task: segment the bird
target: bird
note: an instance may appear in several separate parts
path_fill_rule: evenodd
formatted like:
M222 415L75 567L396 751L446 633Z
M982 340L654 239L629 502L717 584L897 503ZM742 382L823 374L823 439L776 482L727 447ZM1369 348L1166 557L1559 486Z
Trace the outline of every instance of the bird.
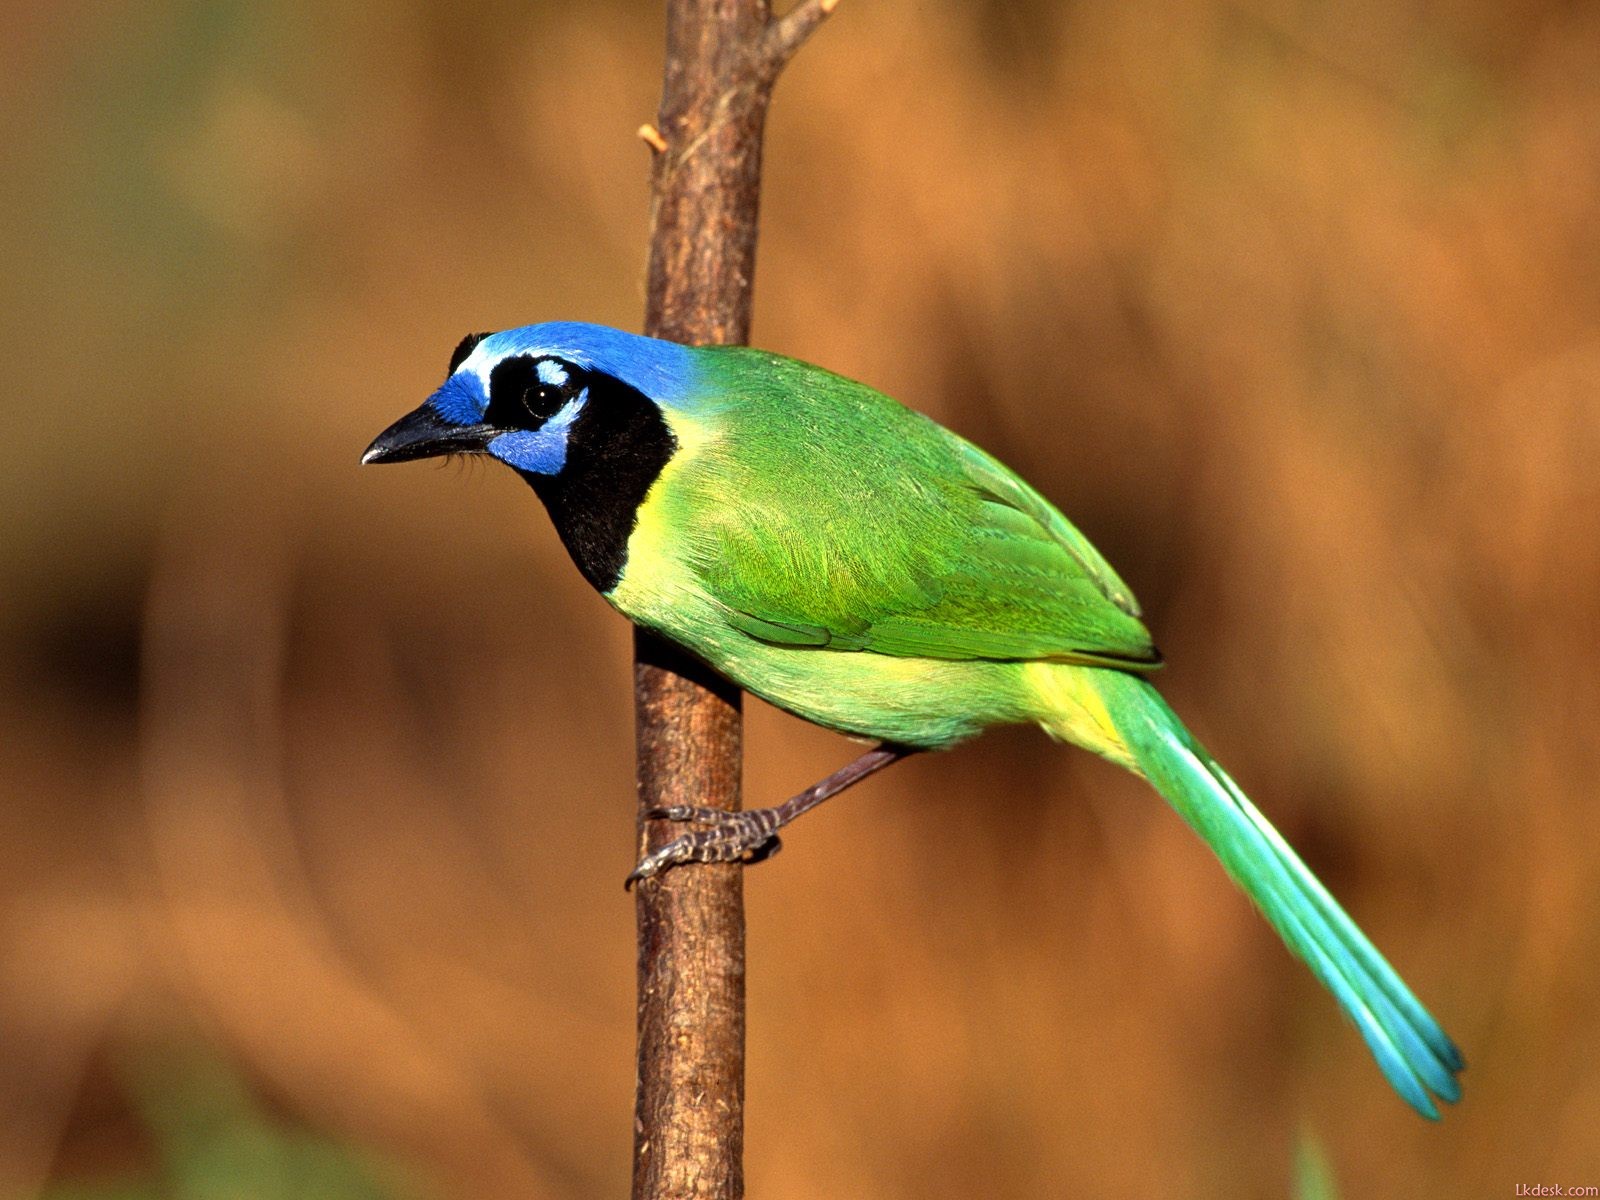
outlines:
M1206 843L1290 949L1333 995L1401 1099L1429 1120L1460 1097L1461 1051L1322 884L1160 696L1150 679L1162 662L1131 589L1087 539L1033 487L973 443L867 385L793 358L746 346L690 346L588 323L555 321L464 337L450 357L444 383L371 442L362 463L392 463L439 456L482 455L507 465L532 486L581 575L626 619L675 643L744 690L816 724L874 744L855 761L778 806L733 813L687 805L651 810L649 817L699 826L644 856L627 880L631 884L685 863L759 860L777 849L779 828L847 787L913 753L948 749L994 726L1028 723L1144 777Z

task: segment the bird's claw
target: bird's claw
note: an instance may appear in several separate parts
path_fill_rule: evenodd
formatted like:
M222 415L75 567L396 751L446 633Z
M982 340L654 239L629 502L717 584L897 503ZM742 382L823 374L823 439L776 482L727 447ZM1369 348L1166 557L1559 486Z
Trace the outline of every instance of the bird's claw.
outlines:
M644 815L650 820L691 821L707 824L712 828L690 832L664 844L642 858L625 880L625 890L642 880L652 878L676 865L692 862L711 863L739 862L753 863L765 860L781 850L781 841L775 832L779 823L770 809L737 812L683 805L648 809Z

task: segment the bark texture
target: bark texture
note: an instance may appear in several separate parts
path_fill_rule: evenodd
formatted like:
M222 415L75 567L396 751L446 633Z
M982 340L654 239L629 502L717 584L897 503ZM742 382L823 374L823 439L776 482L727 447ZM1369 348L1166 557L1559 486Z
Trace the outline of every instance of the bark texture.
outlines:
M765 0L668 0L664 87L658 125L640 132L654 148L651 242L645 332L685 343L742 343L748 339L756 242L763 127L773 84L787 59L834 5L810 0L775 21ZM641 884L636 891L638 942L638 1061L633 1188L634 1200L734 1200L742 1195L746 946L740 865L682 866ZM741 719L739 691L670 646L642 630L635 635L640 855L682 831L642 817L648 808L682 804L738 809L740 801Z

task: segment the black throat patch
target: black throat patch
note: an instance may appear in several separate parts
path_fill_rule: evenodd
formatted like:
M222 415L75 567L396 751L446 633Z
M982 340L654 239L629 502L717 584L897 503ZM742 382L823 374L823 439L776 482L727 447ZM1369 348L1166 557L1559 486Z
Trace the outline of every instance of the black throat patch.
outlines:
M518 471L544 502L559 535L581 573L599 592L608 593L619 583L627 560L627 542L635 526L639 507L678 446L657 406L635 389L609 375L586 371L579 382L588 389L588 401L571 427L563 469L554 476Z

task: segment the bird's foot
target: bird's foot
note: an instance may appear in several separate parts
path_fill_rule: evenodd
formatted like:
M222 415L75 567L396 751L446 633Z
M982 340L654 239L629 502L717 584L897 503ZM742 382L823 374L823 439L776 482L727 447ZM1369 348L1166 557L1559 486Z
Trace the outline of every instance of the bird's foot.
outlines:
M685 834L647 854L629 875L624 887L655 876L675 865L690 862L758 862L778 852L781 846L777 831L802 814L869 775L916 751L909 747L880 743L845 767L775 807L733 812L715 808L685 805L651 808L644 813L647 819L699 823L710 827Z
M646 810L645 818L709 825L707 829L690 832L663 845L645 856L624 881L626 889L681 863L759 862L777 853L782 847L776 831L785 821L777 808L733 812L714 808L678 805Z

